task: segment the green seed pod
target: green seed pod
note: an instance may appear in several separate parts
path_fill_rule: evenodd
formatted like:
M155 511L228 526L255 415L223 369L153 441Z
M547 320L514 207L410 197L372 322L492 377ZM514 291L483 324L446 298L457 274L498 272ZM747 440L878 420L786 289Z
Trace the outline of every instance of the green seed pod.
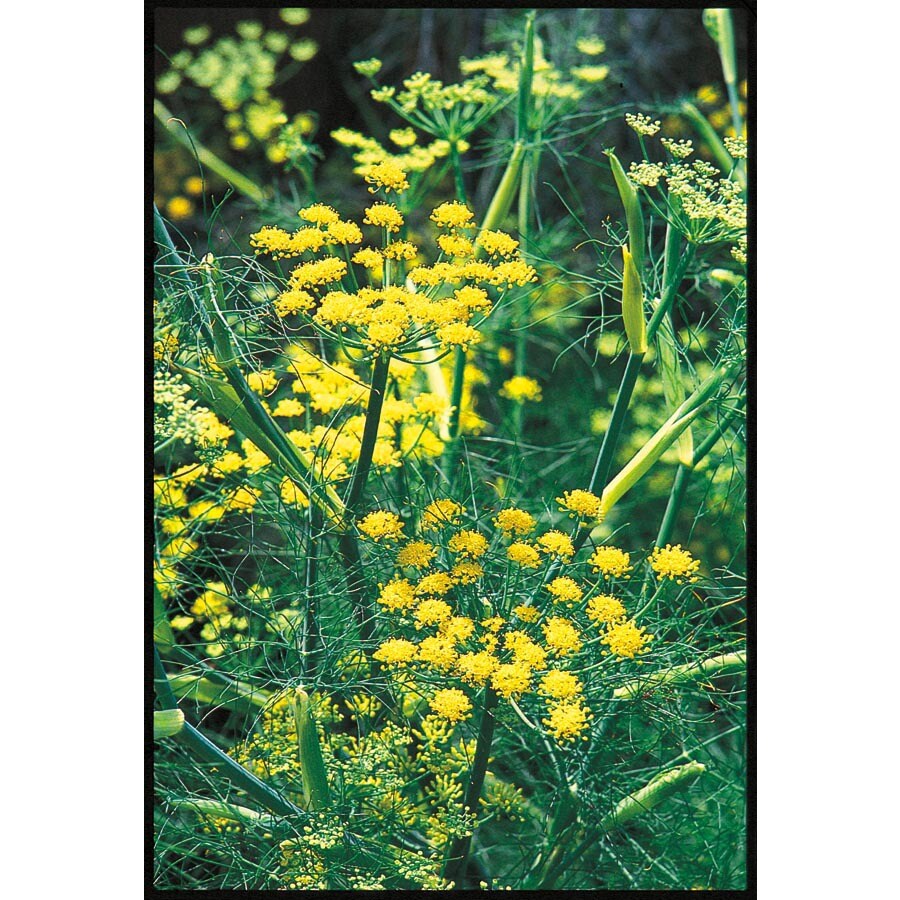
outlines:
M294 712L306 804L309 809L314 811L328 807L331 801L329 786L315 722L311 714L308 694L301 688L296 688L292 702Z
M622 312L625 331L629 342L631 353L642 356L647 350L647 326L643 308L644 302L640 277L633 256L624 245L622 249L624 262L623 277Z
M625 213L628 230L630 251L634 259L636 268L639 273L643 266L646 243L644 221L638 193L636 187L629 179L614 153L610 151L605 151L610 160L612 171Z
M705 766L701 763L693 761L662 772L655 776L648 784L622 799L611 813L601 821L601 827L607 830L624 824L654 807L677 790L687 785L705 771Z
M179 709L158 710L154 711L154 740L175 735L183 729L185 720L183 712Z

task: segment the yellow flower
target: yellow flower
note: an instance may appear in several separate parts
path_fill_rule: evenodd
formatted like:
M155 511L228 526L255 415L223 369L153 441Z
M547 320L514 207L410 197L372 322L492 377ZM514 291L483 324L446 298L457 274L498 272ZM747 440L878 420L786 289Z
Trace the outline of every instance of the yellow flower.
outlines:
M479 563L464 559L456 563L451 570L450 574L454 581L459 584L471 584L478 580L484 573L484 569Z
M692 582L698 581L698 577L694 574L701 564L699 560L694 560L690 552L679 545L672 546L667 544L665 548L654 548L650 560L651 567L660 580L667 578L681 585L686 580Z
M347 272L347 265L345 261L335 257L325 257L319 260L303 263L294 268L290 276L290 288L301 288L332 283L341 279Z
M448 620L451 616L452 611L449 605L445 601L432 598L428 598L419 603L415 611L416 628L419 629L426 626L443 623Z
M625 618L626 611L622 602L613 596L600 594L592 598L588 601L586 612L588 617L598 625L615 622Z
M400 550L397 556L397 564L400 566L409 566L419 568L427 568L438 552L433 545L424 541L411 541Z
M535 607L523 604L515 607L512 611L520 620L530 623L534 622L539 618L540 614L538 610Z
M299 217L305 221L318 225L331 225L340 221L340 217L336 210L329 206L322 204L314 204L303 209L298 212Z
M581 600L583 594L583 590L575 580L567 576L561 576L554 579L546 585L547 589L553 597L555 603L559 602L567 604L574 604Z
M329 224L326 232L329 243L342 245L357 244L362 243L362 233L358 225L353 222L345 221L337 221Z
M458 524L465 511L463 506L450 499L438 499L428 504L423 511L421 522L422 530L434 530L441 527Z
M558 655L562 656L579 651L582 645L578 631L568 620L561 617L552 617L542 627L547 645Z
M489 280L491 284L500 287L524 286L530 282L538 280L537 272L532 267L521 260L512 260L495 266Z
M633 620L610 624L605 635L601 638L601 642L607 645L613 654L622 657L633 658L638 654L646 651L646 645L653 639L652 635L645 634L645 627L638 628Z
M446 670L452 669L458 657L452 640L442 635L436 635L424 638L419 647L418 658L422 661L430 664L439 669Z
M440 634L458 643L466 640L474 631L474 622L469 618L465 616L452 616L440 622L439 627Z
M439 342L446 346L458 347L466 351L470 345L479 343L483 337L476 328L461 322L452 322L437 328L436 335Z
M365 516L358 524L359 530L366 536L377 542L381 540L399 540L402 536L403 523L396 514L381 510L377 510Z
M523 632L514 630L508 633L504 639L505 646L513 651L513 662L527 667L531 669L541 669L545 667L547 655L545 650Z
M541 679L540 686L541 693L556 699L569 699L582 692L582 685L578 677L571 673L552 669Z
M381 586L378 602L389 609L393 610L404 609L413 605L416 601L413 585L405 579L394 579L385 586Z
M547 726L548 731L560 742L570 741L574 739L589 726L590 711L579 702L561 701L552 705L549 709L549 717L542 719L542 723Z
M472 222L474 215L465 205L457 201L452 201L440 205L434 209L430 217L440 228L455 228L468 227Z
M522 663L517 662L499 665L491 677L491 684L500 696L508 697L525 692L529 689L531 680L531 671L530 667Z
M499 666L497 659L490 653L486 651L482 651L475 653L467 653L460 656L456 663L456 670L463 681L469 684L481 686L485 684L492 674Z
M364 173L365 182L375 186L369 188L369 193L376 193L380 188L384 188L386 194L393 190L399 193L408 189L410 185L406 178L406 173L394 161L387 160L368 166Z
M414 659L417 652L416 643L403 639L389 639L383 643L373 655L374 658L388 665L402 666Z
M570 538L562 532L553 530L541 535L537 540L537 544L546 552L557 556L565 560L571 559L574 555L575 549Z
M598 520L602 517L600 498L586 490L577 489L572 491L564 491L564 496L556 499L561 508L575 514L574 517Z
M417 249L415 245L408 241L395 241L388 244L384 247L382 252L383 256L389 259L398 260L402 259L407 260L414 259L417 253Z
M169 217L176 221L182 220L187 218L194 212L194 203L188 198L181 196L174 196L168 203L166 207L166 211Z
M418 582L415 588L415 592L417 596L443 596L452 588L453 584L451 577L445 572L437 572L425 576Z
M540 555L536 549L530 545L524 542L515 542L508 547L507 552L507 557L513 562L525 568L537 568L541 563Z
M369 269L375 271L381 270L384 258L380 251L376 249L367 247L356 252L352 257L352 261Z
M519 508L511 507L500 511L494 519L494 523L506 536L517 535L524 535L532 531L536 523L534 517Z
M519 242L506 233L501 231L494 231L489 230L482 231L478 237L477 242L489 256L497 256L510 257L517 249Z
M280 400L272 412L272 416L285 417L296 417L304 414L306 407L299 401L292 398L285 398Z
M364 223L374 226L384 228L389 232L398 232L404 221L400 212L394 205L385 203L376 203L365 210Z
M601 546L596 548L589 561L594 570L601 573L605 576L630 577L626 574L634 568L630 565L630 554L618 548L607 546Z
M464 237L454 233L440 235L437 239L438 245L443 252L449 256L460 257L469 257L473 255L474 249L471 241Z
M468 718L472 708L471 702L464 692L455 688L439 690L429 702L431 709L439 716L453 723L457 723Z
M525 376L514 376L503 383L499 393L500 395L517 402L522 402L529 401L538 402L542 400L541 387L535 379Z
M448 543L448 547L451 552L457 553L475 559L480 558L487 551L488 543L485 537L478 532L471 530L463 530L452 536Z

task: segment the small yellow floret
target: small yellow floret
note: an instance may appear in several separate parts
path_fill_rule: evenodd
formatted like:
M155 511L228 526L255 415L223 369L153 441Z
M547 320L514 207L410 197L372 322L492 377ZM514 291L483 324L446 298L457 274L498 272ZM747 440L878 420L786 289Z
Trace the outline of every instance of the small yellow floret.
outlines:
M403 523L396 514L381 510L376 510L363 518L358 524L359 531L376 542L383 540L399 540L402 536Z
M694 560L689 551L682 549L681 545L672 546L667 544L665 548L655 548L651 554L650 565L660 580L667 578L681 585L686 580L692 582L698 581L695 571L700 567L700 560Z
M618 548L607 546L601 546L596 548L589 561L594 570L601 573L605 576L630 577L626 574L634 568L630 565L630 554Z
M439 716L453 723L457 723L468 718L472 708L471 702L464 692L455 688L439 690L429 702L431 709Z

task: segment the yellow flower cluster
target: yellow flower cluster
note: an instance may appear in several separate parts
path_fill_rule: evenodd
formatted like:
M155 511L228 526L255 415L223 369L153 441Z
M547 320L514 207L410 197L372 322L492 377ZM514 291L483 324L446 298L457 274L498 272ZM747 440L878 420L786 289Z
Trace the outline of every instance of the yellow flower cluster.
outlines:
M459 229L470 227L475 214L459 202L443 203L432 211L431 221L450 232L437 237L440 251L456 261L414 266L404 275L404 265L419 260L419 246L410 240L387 240L404 226L404 214L392 203L378 202L366 208L362 224L382 230L382 246L363 246L353 254L351 263L336 255L315 256L321 251L363 242L363 232L355 222L342 220L334 208L318 203L299 211L305 225L292 233L266 225L249 239L257 253L266 253L277 259L313 255L300 261L292 270L284 290L274 299L274 310L281 319L300 314L324 332L339 337L344 345L373 353L420 354L428 338L433 338L438 347L467 349L482 340L478 326L494 307L487 288L496 288L499 292L537 280L537 272L521 259L512 258L518 243L501 231L485 231L480 242L491 255L504 257L496 265L474 259L474 245ZM409 187L404 170L389 159L367 167L365 177L375 190L402 191ZM360 265L366 274L360 278L351 266Z
M668 579L682 585L685 581L696 582L698 579L695 573L700 566L700 560L694 560L689 551L682 549L681 545L673 546L668 544L663 548L655 547L650 558L650 565L660 580Z
M386 552L373 543L372 554L391 568L391 578L379 587L378 602L388 634L373 655L404 685L413 686L430 698L431 715L452 725L469 718L476 698L468 691L491 687L500 697L529 705L537 701L544 703L543 727L562 744L586 735L591 719L579 671L603 653L617 659L633 659L647 649L652 638L629 617L621 598L599 592L577 573L591 567L620 576L631 570L629 555L615 547L599 546L585 563L574 563L575 548L569 535L554 529L532 536L537 524L532 514L512 506L493 514L493 535L468 524L469 511L454 499L432 499L419 516L418 533L404 538L399 521L378 510L361 520L381 539L384 534L402 541L400 548ZM576 509L582 509L586 492L568 491L563 494ZM553 576L542 585L542 566L553 564ZM498 590L498 577L516 588Z

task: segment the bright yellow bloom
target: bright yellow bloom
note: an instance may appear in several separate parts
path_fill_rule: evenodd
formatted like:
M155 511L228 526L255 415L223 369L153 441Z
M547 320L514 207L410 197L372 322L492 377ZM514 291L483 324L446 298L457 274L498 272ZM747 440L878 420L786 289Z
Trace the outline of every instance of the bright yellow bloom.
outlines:
M175 196L167 203L166 210L169 217L173 220L178 221L188 218L194 212L194 203L188 198L181 196Z
M480 558L487 550L488 546L488 542L484 536L478 532L471 530L463 530L452 536L448 543L448 547L451 552L457 553L475 559Z
M455 688L439 690L429 702L431 709L439 716L453 723L457 723L468 718L472 708L471 702L464 692Z
M505 623L505 621L502 617L494 616L481 621L481 626L489 631L495 633L499 631Z
M472 242L463 236L453 233L441 234L437 239L438 245L443 252L449 256L458 257L471 257L474 253L474 248Z
M252 511L261 495L261 490L244 485L240 485L227 497L224 503L227 509L242 512L248 512Z
M385 203L376 203L365 210L364 223L374 226L384 228L389 232L398 232L404 221L400 212L394 205Z
M536 523L534 518L526 512L515 507L511 507L500 511L494 519L494 523L506 536L515 535L524 535L532 531Z
M509 257L515 252L519 244L519 242L506 233L501 231L494 231L488 230L480 233L478 237L477 242L489 256L498 256Z
M441 670L450 670L456 662L458 655L452 640L442 635L437 635L424 638L419 646L418 659L430 664Z
M463 506L450 499L437 499L428 504L423 511L421 522L422 530L434 530L449 525L457 525L465 511Z
M413 660L417 652L417 645L409 640L395 638L385 641L373 655L374 658L388 665L402 666Z
M512 260L495 266L489 280L491 284L500 287L524 286L529 283L538 280L537 272L532 267L521 260Z
M638 654L646 651L646 645L653 639L652 635L645 634L645 627L638 628L633 620L614 623L608 626L607 633L601 638L601 642L607 645L612 653L620 657L633 658Z
M534 622L539 618L540 614L536 607L523 604L513 608L512 612L522 621L530 623Z
M690 552L679 545L672 546L667 544L665 548L654 548L650 560L651 567L660 580L667 578L681 584L686 580L692 582L698 581L698 577L694 574L701 564L699 560L694 560Z
M599 520L601 516L601 499L589 491L577 489L572 491L565 491L563 498L556 498L561 508L575 514L575 517Z
M438 552L433 545L424 541L411 541L400 550L397 556L397 564L400 566L409 566L419 568L427 568Z
M436 337L443 346L458 347L463 350L468 350L469 346L479 343L482 339L482 335L476 328L461 322L452 322L437 328Z
M345 261L335 257L325 257L319 260L303 263L294 268L290 276L290 288L303 288L311 286L323 285L339 281L347 272L347 265Z
M542 719L543 724L547 726L548 731L560 742L571 741L589 726L588 720L590 715L589 709L578 702L561 701L552 705L549 710L549 717Z
M589 561L594 570L601 573L605 576L625 577L633 568L630 564L630 554L618 548L607 546L601 546L596 548Z
M583 687L578 677L571 673L552 669L541 679L540 686L541 693L556 699L569 699L580 693Z
M343 245L356 244L361 243L363 238L362 233L358 225L353 222L345 221L337 221L329 224L326 231L328 243Z
M475 214L459 201L451 201L440 205L434 209L430 217L433 222L443 228L455 228L468 227L472 222Z
M379 250L373 248L367 247L356 252L352 257L352 261L369 269L375 271L380 271L383 265L384 258Z
M380 604L392 610L405 609L415 604L416 600L412 584L405 579L395 579L383 586L377 599Z
M274 303L274 308L276 313L280 318L284 318L289 315L299 312L305 312L313 308L315 304L315 300L311 294L304 290L298 289L290 289L280 294Z
M206 582L206 590L194 601L189 611L195 615L210 618L218 617L228 612L231 604L227 588L222 582Z
M526 376L516 375L505 381L499 392L502 396L517 402L523 402L527 401L540 402L542 398L541 388L538 382L533 378Z
M465 559L456 563L452 568L450 574L454 581L459 584L471 584L478 580L484 573L484 569L479 563Z
M280 484L280 494L282 501L286 504L305 508L309 506L309 501L306 495L299 485L294 482L290 477L284 477Z
M443 596L453 587L453 581L447 572L437 572L425 576L418 582L415 588L415 592L417 596Z
M409 241L395 241L388 244L383 248L382 253L385 258L396 260L409 260L414 259L417 253L417 247Z
M531 677L531 669L526 665L518 662L499 665L491 677L491 684L500 696L508 697L528 691L530 687Z
M474 632L474 622L469 618L465 616L452 616L440 622L439 627L439 633L452 640L456 643L464 641Z
M322 204L314 204L303 209L298 212L299 217L305 221L318 225L331 225L340 221L340 217L336 210L329 206Z
M598 625L614 622L625 618L626 611L622 602L613 596L600 594L592 598L588 601L586 612L589 618Z
M552 617L542 627L547 645L558 655L563 656L578 651L582 646L579 633L572 623L561 617Z
M298 417L305 413L306 407L298 400L291 398L283 398L278 403L272 412L272 416L283 417Z
M583 594L583 590L575 580L567 576L561 576L554 579L546 585L547 589L553 597L555 603L560 602L566 604L574 604L581 600Z
M490 653L486 651L482 651L475 653L467 653L460 656L456 663L456 670L463 681L469 684L481 686L485 684L492 674L499 666L497 659Z
M536 549L530 545L524 542L515 542L508 547L507 552L507 557L513 562L525 568L537 568L541 563L540 555Z
M452 611L450 606L445 601L433 598L428 598L419 603L414 613L417 629L430 625L439 624L446 621L451 617Z
M396 514L381 510L377 510L365 516L358 524L359 530L366 536L377 542L381 540L397 540L401 538L404 525Z
M386 194L393 190L399 193L408 189L410 185L406 178L406 174L401 167L391 160L387 160L368 166L363 172L365 181L373 186L368 189L370 193L376 193L379 189L384 188Z
M575 549L569 536L559 531L553 530L541 535L537 540L537 544L546 552L557 556L562 559L567 560L571 559L574 555Z

